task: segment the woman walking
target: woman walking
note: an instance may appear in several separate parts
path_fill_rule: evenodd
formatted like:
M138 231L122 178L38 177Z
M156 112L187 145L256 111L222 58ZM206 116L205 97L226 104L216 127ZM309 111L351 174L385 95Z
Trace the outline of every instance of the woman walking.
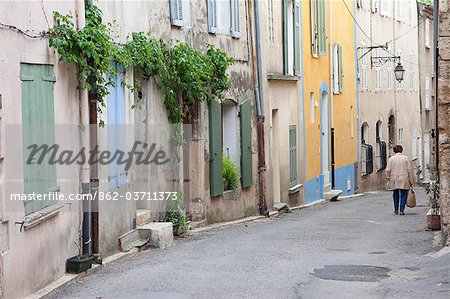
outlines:
M395 214L405 215L404 211L407 199L409 189L412 187L412 181L411 168L409 160L406 155L402 154L403 150L402 145L396 145L393 149L395 154L389 158L386 171L388 182L388 188L393 191L394 211ZM400 208L399 205L399 200L400 202Z

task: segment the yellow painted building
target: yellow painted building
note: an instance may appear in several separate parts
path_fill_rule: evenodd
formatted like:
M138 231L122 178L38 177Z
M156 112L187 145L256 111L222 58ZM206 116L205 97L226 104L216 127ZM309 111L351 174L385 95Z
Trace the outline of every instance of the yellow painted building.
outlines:
M328 194L333 193L332 189L341 190L343 195L353 194L355 190L355 177L357 177L358 148L357 99L357 84L355 66L355 24L353 19L355 3L350 0L329 1L325 0L302 0L302 62L304 123L305 149L304 153L305 169L305 202L310 202L323 198Z

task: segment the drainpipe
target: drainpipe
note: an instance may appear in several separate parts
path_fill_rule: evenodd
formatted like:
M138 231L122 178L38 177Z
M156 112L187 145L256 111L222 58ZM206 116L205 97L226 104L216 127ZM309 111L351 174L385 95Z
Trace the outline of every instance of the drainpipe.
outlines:
M256 106L257 128L258 152L258 186L259 192L258 197L260 212L263 215L268 215L268 211L265 196L266 185L265 184L265 173L266 169L265 160L265 134L264 125L265 121L264 112L264 103L262 86L261 53L260 39L259 18L259 1L248 0L249 10L249 21L252 52L252 60L253 80ZM253 33L252 10L253 10L255 21L255 46L253 46Z
M332 5L333 1L329 1L329 13L330 31L329 35L330 47L330 88L331 92L330 93L330 113L331 123L330 136L331 164L331 183L332 189L335 189L335 149L334 142L335 144L334 131L334 90L333 92L334 86L333 69L333 22Z
M436 154L435 158L436 166L436 174L439 182L439 136L438 113L438 103L439 105L438 96L438 85L439 53L438 44L439 28L438 24L439 12L439 1L435 0L433 8L433 28L434 60L434 68L435 90L435 142Z
M82 145L85 149L89 149L89 113L88 90L79 88L80 116L80 128ZM92 256L91 241L91 209L90 200L82 200L83 211L82 234L82 251L83 255ZM90 168L87 160L84 162L81 168L81 191L84 195L90 193ZM78 29L85 27L85 4L84 0L76 0L77 22Z

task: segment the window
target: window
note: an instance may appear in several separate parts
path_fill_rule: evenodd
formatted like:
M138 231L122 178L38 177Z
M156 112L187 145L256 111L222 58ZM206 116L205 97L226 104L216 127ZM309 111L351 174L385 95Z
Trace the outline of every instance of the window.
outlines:
M372 4L371 9L373 11L371 12L375 14L379 12L379 0L372 0Z
M413 52L410 52L410 57L409 66L410 70L409 75L410 86L410 91L414 91L415 89L415 64L414 62L415 56Z
M310 122L313 123L314 123L315 119L315 99L314 92L311 92L310 95Z
M402 54L402 50L400 49L397 50L397 55L395 55L400 57L398 61L402 64L403 64ZM397 80L397 90L399 90L399 91L403 89L403 80L402 82L398 82Z
M187 0L170 0L170 20L172 25L180 27L186 25L188 19L189 11L189 1Z
M424 109L426 110L430 110L430 79L429 77L425 77L425 94Z
M415 126L412 126L411 134L412 148L412 159L417 158L417 145L418 141L417 130L417 126L413 125Z
M390 58L387 62L387 68L386 66L387 72L387 88L388 90L392 90L393 88L393 62ZM392 53L390 48L388 48L387 52L390 53Z
M23 166L24 194L46 194L59 191L57 184L57 180L56 165L48 163L35 163L27 164L26 161L30 155L32 149L27 147L34 144L51 146L55 144L55 126L54 95L53 88L56 81L53 71L53 66L49 65L25 64L23 62L20 66L20 78L22 82L22 111L24 162ZM24 201L25 215L38 211L57 202L58 201L40 200Z
M380 171L385 169L387 165L387 146L385 142L383 140L383 135L382 122L380 119L376 124L376 159L375 159L377 171Z
M208 20L208 31L213 34L214 34L218 32L217 23L217 0L207 0Z
M412 0L408 0L408 15L409 25L412 26L413 24L414 19L413 18L413 3L415 6L415 1L413 2Z
M380 0L380 13L381 15L386 17L390 15L390 4L391 4L389 0Z
M268 34L270 43L274 44L275 40L274 18L274 0L269 0L268 5Z
M404 140L404 132L403 128L399 128L398 131L398 140L399 142L403 142Z
M361 175L367 175L373 172L373 148L369 143L369 127L367 123L366 122L362 124L361 131Z
M296 125L291 125L289 128L289 149L290 171L290 187L296 186L297 182L297 152L296 131Z
M124 82L124 70L116 64L115 69L117 76L111 79L115 82L115 86L110 85L108 88L109 94L107 98L107 106L108 142L108 147L111 152L121 151L126 152L125 119L125 92L123 84ZM119 164L117 160L108 165L108 179L111 187L118 187L126 183L127 174L124 164Z
M284 63L284 73L291 75L300 75L300 13L299 0L283 0L283 45L284 49L283 53Z
M311 27L312 49L312 56L317 57L318 55L323 56L327 54L326 33L326 19L325 14L326 6L326 0L311 0Z
M396 0L396 6L395 13L397 21L401 21L402 16L401 5L401 0Z
M382 71L380 58L379 60L378 58L376 63L375 70L375 90L377 91L381 91L382 85ZM381 50L382 49L378 48L376 50L376 57L381 57Z
M333 91L335 94L339 94L342 92L343 88L343 77L342 56L342 46L338 44L333 44L332 49L333 54L332 59L332 63L333 85Z
M311 15L310 13L311 21L311 31L312 51L312 56L317 57L318 57L318 38L319 34L318 30L317 13L317 0L311 0Z
M362 51L361 52L364 56L361 58L360 69L360 80L361 88L362 90L366 90L368 89L367 78L367 55L364 55L366 52L367 48L366 49L366 44L363 42L361 46Z
M427 17L425 20L425 47L428 49L430 49L430 21Z
M228 34L235 38L240 38L240 4L239 0L207 0L208 20L208 29L209 33L213 34L220 33L224 34Z
M230 15L231 19L231 28L230 32L232 37L239 38L240 36L240 22L239 13L240 9L239 0L230 0L231 2L231 11Z
M228 156L237 166L239 161L237 140L238 140L237 132L238 120L238 113L237 106L234 101L229 100L225 100L222 104L222 133L223 151L223 155Z

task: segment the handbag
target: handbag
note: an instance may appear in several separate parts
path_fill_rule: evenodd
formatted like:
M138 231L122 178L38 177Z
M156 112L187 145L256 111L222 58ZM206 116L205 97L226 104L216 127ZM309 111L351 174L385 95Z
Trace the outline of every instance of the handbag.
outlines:
M412 208L416 206L416 199L414 190L411 188L408 193L407 201L406 203L407 207Z

